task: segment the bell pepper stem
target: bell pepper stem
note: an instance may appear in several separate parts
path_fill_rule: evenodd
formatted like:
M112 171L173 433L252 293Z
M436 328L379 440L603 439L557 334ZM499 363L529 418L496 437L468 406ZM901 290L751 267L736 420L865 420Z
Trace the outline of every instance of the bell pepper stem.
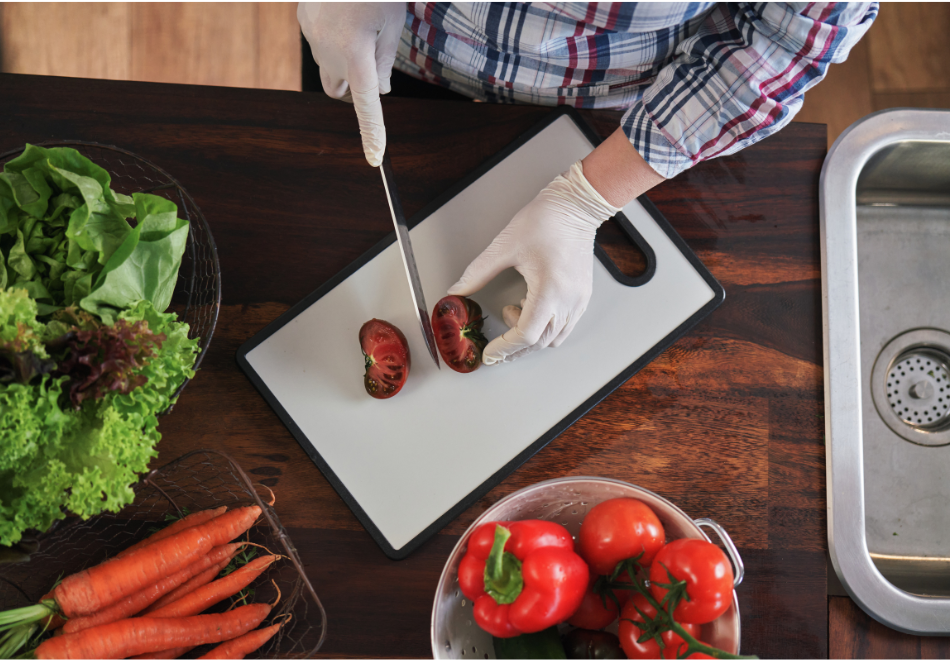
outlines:
M493 545L486 562L484 575L485 591L500 605L510 604L516 600L523 588L523 578L521 568L521 562L511 553L504 551L504 547L511 534L509 530L501 525L496 525Z

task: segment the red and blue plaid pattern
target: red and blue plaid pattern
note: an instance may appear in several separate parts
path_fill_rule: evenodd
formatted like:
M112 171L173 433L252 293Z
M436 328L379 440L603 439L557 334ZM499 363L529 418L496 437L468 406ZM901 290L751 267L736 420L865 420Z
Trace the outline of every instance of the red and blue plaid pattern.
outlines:
M403 72L483 101L551 105L567 104L580 108L628 109L620 122L631 143L657 172L668 179L703 160L735 152L774 133L788 123L801 107L804 92L823 78L830 63L844 61L853 45L865 34L878 13L878 2L866 3L410 3L395 66Z

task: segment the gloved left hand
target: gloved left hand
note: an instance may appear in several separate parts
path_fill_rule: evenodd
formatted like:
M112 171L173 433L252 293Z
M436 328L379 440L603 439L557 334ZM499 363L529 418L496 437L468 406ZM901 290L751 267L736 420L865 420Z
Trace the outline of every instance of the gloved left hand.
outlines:
M298 4L297 16L303 33L311 47L313 56L320 68L321 81L328 96L353 103L358 118L365 156L372 167L379 167L387 144L380 95L389 93L391 75L399 42L406 19L406 4L399 2L364 3L302 2Z
M473 295L506 268L513 267L527 280L528 292L521 309L512 305L504 308L502 316L511 329L488 344L482 354L485 365L509 361L548 346L559 346L570 334L585 311L592 293L593 249L597 227L622 209L610 205L586 179L581 161L576 161L565 174L560 175L520 211L494 240L466 269L459 281L448 290L449 295Z

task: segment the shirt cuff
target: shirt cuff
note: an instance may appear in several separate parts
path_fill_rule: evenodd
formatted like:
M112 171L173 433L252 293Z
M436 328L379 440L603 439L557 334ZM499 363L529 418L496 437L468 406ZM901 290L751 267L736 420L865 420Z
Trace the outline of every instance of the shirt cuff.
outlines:
M689 156L682 154L655 124L643 105L642 101L638 101L626 111L621 120L621 126L628 139L644 160L661 176L667 179L671 179L681 172L693 166L694 162Z

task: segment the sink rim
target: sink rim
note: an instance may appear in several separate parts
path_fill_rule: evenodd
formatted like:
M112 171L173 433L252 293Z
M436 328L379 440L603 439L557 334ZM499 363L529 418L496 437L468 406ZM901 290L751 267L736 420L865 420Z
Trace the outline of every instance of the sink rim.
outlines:
M833 567L846 591L870 616L895 629L914 634L950 634L950 598L918 597L901 590L889 582L874 565L867 546L865 523L862 393L858 295L856 194L859 175L875 153L892 144L910 141L950 143L950 110L891 109L874 113L853 124L835 141L824 162L819 183L820 239L825 410L826 476L829 551Z

